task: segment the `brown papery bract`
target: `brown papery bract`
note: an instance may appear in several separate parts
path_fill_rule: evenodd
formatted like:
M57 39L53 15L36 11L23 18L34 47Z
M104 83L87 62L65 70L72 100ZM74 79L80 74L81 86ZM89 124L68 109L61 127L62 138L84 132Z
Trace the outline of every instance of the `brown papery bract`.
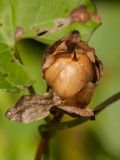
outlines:
M93 48L89 47L87 43L81 40L81 39L80 35L78 31L73 31L67 36L57 42L50 48L46 54L43 65L43 72L44 78L47 82L49 86L53 89L53 92L55 92L57 96L62 97L60 98L64 101L60 104L74 104L74 106L78 106L79 107L84 108L89 104L93 94L94 89L101 77L102 73L102 63L98 59Z
M73 54L69 54L68 52L69 56L70 57L64 57L60 58L60 57L56 59L54 63L49 67L46 70L44 76L50 86L53 87L54 91L61 97L64 99L73 97L74 95L84 87L86 83L93 80L95 73L93 65L88 57L84 54L76 53L76 59L75 59Z

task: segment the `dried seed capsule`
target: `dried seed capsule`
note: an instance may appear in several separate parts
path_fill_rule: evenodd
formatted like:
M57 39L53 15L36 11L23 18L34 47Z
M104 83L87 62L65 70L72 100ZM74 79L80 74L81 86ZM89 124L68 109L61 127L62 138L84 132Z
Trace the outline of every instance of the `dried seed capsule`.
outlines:
M70 98L74 96L79 90L83 88L86 83L93 80L94 76L94 70L93 65L90 60L86 55L78 53L76 53L76 59L74 59L74 53L72 54L70 54L69 57L64 57L65 55L61 58L59 56L52 65L46 69L44 73L44 77L48 83L59 96L65 99L66 98Z
M78 31L73 31L71 34L54 44L48 51L44 59L43 70L44 79L47 81L48 85L52 88L55 93L63 99L69 99L76 96L77 97L81 97L81 93L84 93L85 97L83 101L79 99L79 103L83 103L83 107L86 101L89 102L86 95L89 93L89 99L91 99L92 95L86 88L91 88L87 85L91 82L94 87L96 85L100 78L102 71L102 65L100 61L97 58L94 53L94 50L91 48L84 42L81 39Z

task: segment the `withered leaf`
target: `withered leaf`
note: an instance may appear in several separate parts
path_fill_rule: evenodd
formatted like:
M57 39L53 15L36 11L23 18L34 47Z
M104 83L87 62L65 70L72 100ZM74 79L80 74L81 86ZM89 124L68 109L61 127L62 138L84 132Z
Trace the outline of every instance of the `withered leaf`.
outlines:
M51 108L51 112L54 112L58 110L58 111L61 110L62 112L67 114L73 117L77 118L84 117L88 117L93 118L94 116L94 114L92 110L88 108L84 108L84 109L78 107L72 106L62 106L58 105L60 106L55 106Z
M56 111L60 113L65 113L73 117L79 118L82 117L94 117L94 113L90 109L86 108L81 108L69 105L70 106L66 106L64 105L59 101L63 101L57 96L54 96L54 98L49 94L47 95L26 95L21 97L15 105L15 106L9 109L8 110L5 115L7 119L8 118L10 120L22 123L28 123L45 118L46 117L51 113L54 114L56 113Z
M8 110L5 115L7 118L13 121L15 121L23 123L30 123L30 122L45 118L46 117L49 115L49 111L52 106L53 106L53 102L49 96L47 95L24 95L26 96L22 96L18 101L15 106L15 107L8 109Z

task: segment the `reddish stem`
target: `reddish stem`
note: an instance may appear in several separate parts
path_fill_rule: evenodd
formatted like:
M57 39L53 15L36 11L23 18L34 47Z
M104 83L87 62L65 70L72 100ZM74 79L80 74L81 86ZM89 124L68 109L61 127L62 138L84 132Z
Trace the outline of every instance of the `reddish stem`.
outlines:
M43 136L38 145L38 146L35 157L35 160L41 160L42 158L42 156L48 144L50 137L51 136L45 136L44 138Z
M49 141L51 138L52 134L48 131L42 133L42 138L39 143L36 153L35 160L41 160L43 155L44 155L44 159L47 160L48 160L49 156L49 150L48 146L49 148L48 144L49 146ZM57 123L62 119L63 115L63 113L58 113L56 112L54 116L53 121L52 119L50 123L52 124L53 123Z

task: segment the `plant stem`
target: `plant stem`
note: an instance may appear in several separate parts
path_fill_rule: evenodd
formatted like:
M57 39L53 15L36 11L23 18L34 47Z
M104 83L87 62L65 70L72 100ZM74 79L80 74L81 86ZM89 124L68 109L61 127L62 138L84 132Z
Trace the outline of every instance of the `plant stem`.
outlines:
M44 160L49 160L50 154L50 136L47 142L47 144L43 153L44 153L43 156Z
M54 133L54 131L51 131L53 132L46 130L48 131L44 131L46 132L40 130L41 136L42 134L41 141L39 143L35 158L35 160L41 160L43 154L44 158L44 160L49 160L49 154L50 156L49 151L49 144L50 146L49 142L51 138ZM60 120L62 119L63 115L62 113L56 113L53 118L53 121L52 119L49 123L48 121L48 126L51 125L51 126L55 124L57 124L55 125L59 124Z
M110 105L120 99L120 92L118 92L116 93L104 101L93 109L93 111L96 115L97 114Z
M49 141L49 136L44 136L46 137L43 136L40 141L38 145L37 152L36 150L35 160L41 160L43 154Z

